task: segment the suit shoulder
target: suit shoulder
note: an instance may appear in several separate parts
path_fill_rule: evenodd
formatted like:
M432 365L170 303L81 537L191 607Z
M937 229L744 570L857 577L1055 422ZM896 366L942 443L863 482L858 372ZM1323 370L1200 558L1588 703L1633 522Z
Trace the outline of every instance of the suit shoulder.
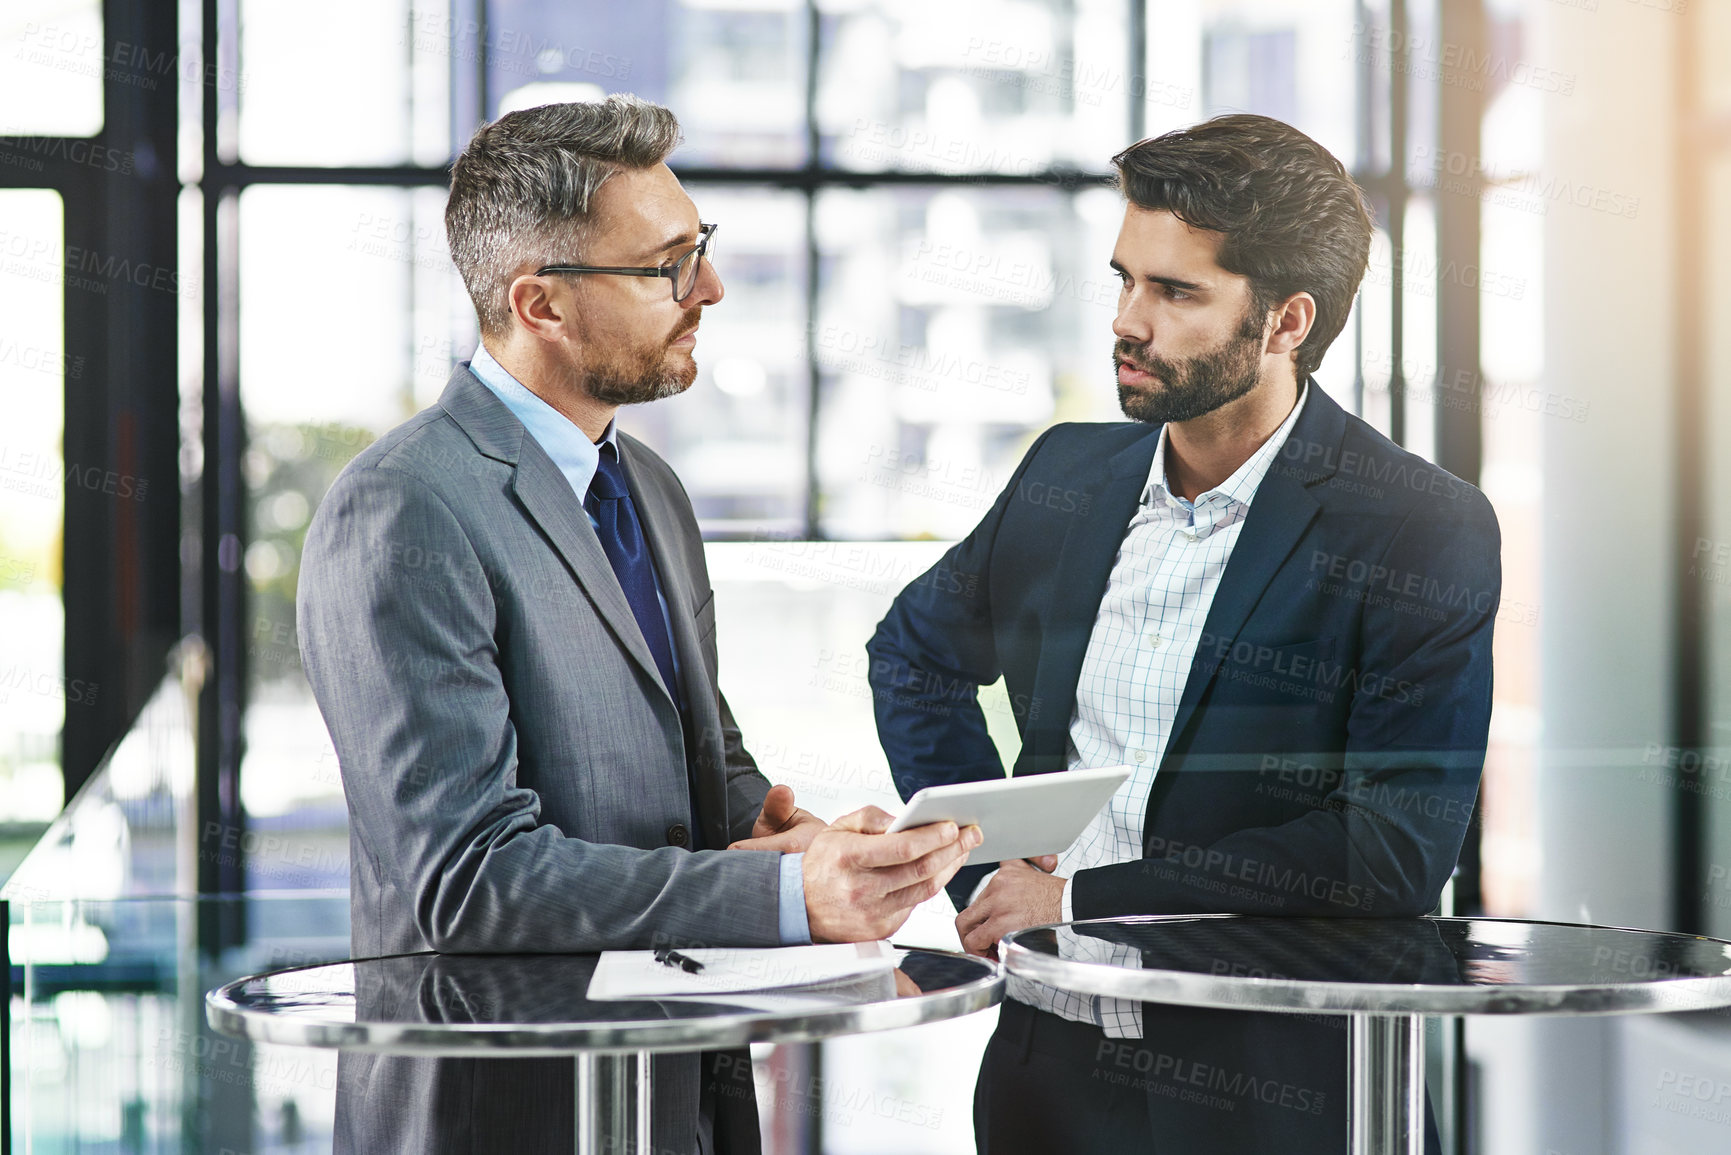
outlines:
M1030 464L1036 460L1044 467L1093 464L1112 456L1145 438L1158 435L1159 427L1137 422L1067 422L1051 426L1029 449Z
M1360 499L1425 520L1455 521L1480 526L1495 534L1498 525L1493 507L1479 488L1416 453L1398 445L1357 416L1347 414L1345 433L1333 473L1321 488L1348 500Z
M677 481L677 476L670 465L654 450L645 442L621 430L617 430L615 435L622 448L624 455L628 457L633 467L651 471Z
M446 498L454 497L492 464L462 429L440 406L431 406L383 435L356 455L341 472L332 486L358 484L364 474L369 482L378 483L393 475L401 475Z

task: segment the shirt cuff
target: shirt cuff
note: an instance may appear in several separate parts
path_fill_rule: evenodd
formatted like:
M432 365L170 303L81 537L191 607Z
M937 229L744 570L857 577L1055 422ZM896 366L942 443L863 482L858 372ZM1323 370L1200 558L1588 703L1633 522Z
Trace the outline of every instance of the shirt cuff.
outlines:
M803 853L789 853L781 855L778 918L781 945L803 945L811 942L803 883Z
M1073 887L1071 883L1074 879L1065 879L1061 895L1060 909L1061 917L1060 921L1064 923L1070 923L1074 921L1072 898Z

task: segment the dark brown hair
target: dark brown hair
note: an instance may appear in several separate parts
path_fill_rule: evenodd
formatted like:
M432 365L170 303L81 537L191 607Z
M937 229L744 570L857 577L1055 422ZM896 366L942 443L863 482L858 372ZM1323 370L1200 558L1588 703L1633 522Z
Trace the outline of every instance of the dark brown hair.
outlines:
M1310 332L1294 355L1300 378L1314 371L1343 327L1368 264L1373 219L1363 193L1333 154L1290 125L1264 116L1235 113L1139 142L1113 158L1119 185L1129 202L1141 208L1168 211L1191 226L1224 235L1217 260L1223 269L1250 279L1254 306L1262 315L1296 292L1307 292L1316 300L1317 314Z

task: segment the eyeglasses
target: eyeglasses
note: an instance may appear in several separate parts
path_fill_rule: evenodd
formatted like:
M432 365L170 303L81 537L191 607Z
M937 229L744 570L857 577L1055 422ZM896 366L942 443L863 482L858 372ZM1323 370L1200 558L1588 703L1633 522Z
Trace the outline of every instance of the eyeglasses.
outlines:
M671 265L654 267L621 267L554 264L539 268L535 275L545 275L555 273L598 274L669 278L671 282L675 302L683 302L695 288L702 261L709 255L717 224L702 223L699 230L699 243Z

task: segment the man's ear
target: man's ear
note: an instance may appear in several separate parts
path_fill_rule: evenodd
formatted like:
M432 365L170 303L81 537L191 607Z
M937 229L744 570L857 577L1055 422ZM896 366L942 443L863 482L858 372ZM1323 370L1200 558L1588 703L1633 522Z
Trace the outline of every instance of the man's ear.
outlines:
M1309 293L1302 291L1291 296L1271 310L1272 323L1264 351L1269 354L1284 355L1294 353L1308 336L1316 318L1316 302Z
M576 317L571 293L567 291L552 277L523 274L513 279L507 290L508 307L519 325L533 335L545 341L556 341L564 339Z

